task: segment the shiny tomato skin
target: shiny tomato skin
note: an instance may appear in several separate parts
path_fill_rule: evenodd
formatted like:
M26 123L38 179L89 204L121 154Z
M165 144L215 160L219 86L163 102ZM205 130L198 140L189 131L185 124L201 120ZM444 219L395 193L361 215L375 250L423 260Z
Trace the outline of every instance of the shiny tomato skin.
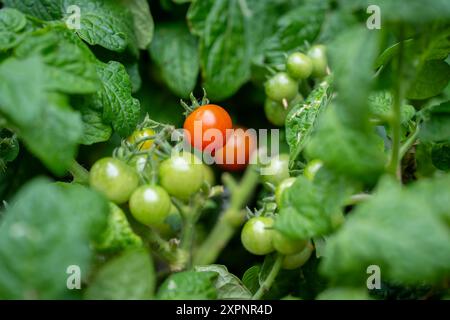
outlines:
M89 176L89 183L92 188L102 193L110 200L118 204L126 203L131 195L138 186L139 182L139 177L135 170L124 162L115 158L107 157L99 160L92 166Z
M170 197L166 190L156 185L142 185L132 193L129 204L131 214L136 220L145 225L156 227L163 224L170 213L171 207L171 202Z
M227 129L232 129L232 121L230 116L226 110L218 105L210 104L201 106L194 110L186 119L183 126L186 133L186 138L192 146L199 150L203 151L208 145L212 144L211 150L216 150L224 145L226 141ZM213 137L210 139L204 135L207 129L215 129L219 130L221 138L217 140ZM197 121L201 130L201 134L195 132L195 125Z
M241 241L245 249L251 253L255 255L265 255L270 253L274 251L273 240L273 235L274 231L271 229L274 222L272 218L266 217L254 217L247 221L244 226L241 232Z
M199 191L204 181L204 172L203 163L191 153L187 152L182 152L176 156L175 154L161 163L159 167L159 177L161 186L171 195L181 200L186 201L194 194Z
M245 169L249 163L252 155L257 146L257 139L254 131L248 131L244 128L240 127L235 127L232 133L228 138L226 144L215 153L215 163L221 168L227 171L241 171Z
M308 243L308 240L293 240L289 238L277 231L274 231L273 236L273 243L275 250L276 250L280 253L286 255L292 255L298 253L304 249Z

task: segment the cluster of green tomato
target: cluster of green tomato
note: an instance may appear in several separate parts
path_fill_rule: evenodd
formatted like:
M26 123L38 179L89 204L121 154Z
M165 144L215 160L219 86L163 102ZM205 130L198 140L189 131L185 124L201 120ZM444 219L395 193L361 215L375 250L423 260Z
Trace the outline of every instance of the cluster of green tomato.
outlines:
M299 268L307 262L313 251L313 246L310 240L294 240L287 237L273 228L274 220L273 214L264 216L256 216L249 219L245 224L241 233L241 241L246 250L255 255L266 255L275 251L283 255L282 268L289 270ZM283 205L282 199L284 192L294 184L296 178L289 176L289 155L285 154L281 154L272 159L266 168L270 170L271 174L261 176L263 181L275 187L274 195L276 204L279 211ZM321 167L322 163L317 160L312 160L305 168L303 174L308 180L313 180L316 173Z
M170 227L167 222L169 215L178 214L171 201L171 196L184 201L188 200L191 196L199 191L205 181L213 185L214 175L210 168L204 164L197 162L192 153L182 151L158 162L156 183L148 183L141 177L152 176L152 172L144 172L153 169L149 166L148 155L136 154L127 162L118 158L108 157L99 160L91 167L89 178L90 187L102 193L112 202L118 205L128 203L130 213L138 222L164 233ZM151 129L137 130L127 141L134 143L146 137L154 136L155 132ZM138 144L139 151L149 150L154 143L151 139ZM154 158L158 156L152 154Z
M267 98L265 102L264 108L267 119L276 126L283 126L285 122L286 117L293 105L303 100L302 96L299 92L299 85L300 81L306 81L309 77L320 78L324 77L327 73L327 62L325 46L321 45L313 45L306 54L299 52L294 52L288 56L285 65L285 72L278 72L265 82L265 91Z

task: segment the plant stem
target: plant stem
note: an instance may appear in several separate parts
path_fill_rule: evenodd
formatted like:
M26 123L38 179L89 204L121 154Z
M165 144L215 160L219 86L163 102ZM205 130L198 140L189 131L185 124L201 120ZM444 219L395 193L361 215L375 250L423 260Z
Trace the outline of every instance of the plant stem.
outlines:
M194 256L194 265L200 265L209 264L215 261L223 249L229 241L238 227L243 223L246 212L242 208L246 203L252 194L259 181L259 174L251 165L246 171L242 179L240 184L233 186L231 190L231 200L229 208L220 216L212 231L200 247Z
M280 254L278 254L270 272L267 277L260 286L257 292L253 295L252 300L258 300L262 298L266 292L268 292L273 283L281 268L281 266L284 256Z
M195 238L195 227L197 222L200 217L204 203L204 199L201 195L193 199L194 203L191 209L185 210L183 207L183 210L179 212L183 214L184 223L180 249L188 253L188 258L186 262L186 268L190 268L192 265L192 251L193 245Z
M349 197L345 204L348 205L355 205L368 200L371 198L371 195L366 193L362 193L358 194L355 194Z
M183 269L186 263L187 256L185 252L179 248L169 242L165 240L154 230L149 230L151 231L145 233L145 237L149 243L151 247L153 247L158 255L168 262L169 266L172 271L179 271Z
M73 182L86 185L89 183L89 172L75 160L74 160L71 165L69 170L74 179L73 178Z
M404 156L412 146L414 144L419 133L419 125L417 125L415 129L410 135L400 148L399 155L399 156L401 160Z
M393 100L393 109L392 116L390 122L392 133L392 149L391 153L390 162L388 165L388 171L398 179L401 180L400 157L400 150L401 128L401 104L403 100L403 87L402 83L403 77L403 55L404 51L403 34L403 30L400 26L400 38L398 54L396 64L396 72L397 76Z

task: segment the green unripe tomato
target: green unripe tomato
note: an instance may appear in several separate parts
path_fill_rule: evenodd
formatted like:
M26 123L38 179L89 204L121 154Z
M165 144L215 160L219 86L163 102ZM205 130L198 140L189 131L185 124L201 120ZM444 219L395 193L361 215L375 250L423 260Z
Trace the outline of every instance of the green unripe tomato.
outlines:
M195 159L194 155L188 152L182 152L177 155L173 155L169 158L163 161L160 165L159 171L160 183L163 188L171 195L182 200L187 200L201 188L204 178L204 169L202 164L199 159Z
M288 58L286 62L286 68L289 75L294 79L304 79L308 78L311 74L313 70L313 63L310 57L302 53L298 52L293 52Z
M276 74L265 83L265 91L267 96L271 99L280 102L282 102L284 98L288 101L290 101L297 96L298 92L298 82L290 77L286 72L280 72Z
M210 186L214 186L215 184L215 176L213 171L211 167L205 164L202 165L204 179L209 185Z
M274 231L273 238L273 243L275 250L276 250L280 253L286 255L290 255L298 253L303 250L306 246L308 242L307 240L292 240L277 231Z
M170 197L164 189L158 186L150 185L144 185L135 190L130 199L129 205L130 211L134 218L141 223L148 226L158 226L163 224L170 212L171 206L171 202Z
M272 218L264 217L254 217L247 221L244 226L241 233L241 241L246 250L253 254L258 255L265 255L270 253L274 251L273 240L273 231L271 228L274 222Z
M266 117L269 121L271 123L276 126L280 126L278 127L284 126L286 117L289 112L292 108L293 104L289 103L288 107L286 109L282 104L282 103L267 98L264 105L264 109Z
M182 218L177 208L172 204L171 207L170 211L163 223L152 226L165 238L169 238L173 236L180 230L182 223Z
M304 265L309 259L313 251L313 247L311 243L312 242L308 242L304 249L296 254L288 255L283 258L282 264L282 268L284 269L291 270L296 269Z
M312 62L313 67L312 76L317 78L321 78L325 76L327 73L327 66L328 64L326 54L326 47L323 45L314 45L309 49L308 54Z
M284 126L285 124L286 117L294 105L304 100L300 92L293 100L289 102L287 108L280 102L275 101L267 97L265 101L264 108L265 114L270 123L274 124L276 126Z
M102 193L110 200L118 204L121 204L127 202L133 192L138 186L139 182L139 178L136 172L130 166L118 159L107 157L99 160L92 166L89 177L90 186Z
M282 196L285 190L292 186L293 184L296 180L296 178L292 177L291 177L284 180L276 187L275 192L275 197L276 203L279 208L281 208L282 202Z
M261 175L263 182L271 183L276 186L280 184L285 179L289 178L289 154L280 154L280 155L273 157L270 161L268 165L261 169L265 169L261 171Z
M316 159L309 161L305 168L303 174L308 180L313 181L316 174L320 169L323 165L323 162L320 160Z

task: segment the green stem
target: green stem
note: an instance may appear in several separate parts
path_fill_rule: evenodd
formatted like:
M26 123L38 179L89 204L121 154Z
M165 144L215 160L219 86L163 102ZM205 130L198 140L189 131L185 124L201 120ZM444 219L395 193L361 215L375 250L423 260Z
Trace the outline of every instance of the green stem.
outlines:
M74 160L71 165L71 166L69 170L73 177L73 182L86 185L89 184L89 172L75 160Z
M410 135L400 148L399 155L401 160L408 151L412 146L414 144L419 133L419 125L417 125L415 129Z
M271 287L281 268L282 263L284 256L280 254L278 254L270 272L267 277L260 286L257 292L253 295L252 300L257 300L261 299L264 295L264 294L268 292Z
M393 109L392 116L390 122L391 129L392 133L392 147L390 161L388 165L388 172L395 176L401 181L400 156L400 150L401 128L401 105L403 98L403 87L402 83L403 77L403 55L404 51L403 34L403 29L400 29L400 38L398 54L396 64L396 70L397 76L393 100Z
M349 197L345 204L348 205L355 205L368 200L371 198L371 194L361 193L359 194L355 194Z
M172 271L179 271L183 269L186 263L186 253L169 242L165 240L154 230L149 230L151 231L145 233L145 236L150 245L159 256L164 260L168 262L169 266Z
M243 209L258 183L259 179L259 174L251 165L246 171L242 179L240 184L234 186L231 192L231 200L229 208L220 216L212 231L200 247L194 256L194 264L199 265L210 264L216 260L220 253L230 240L236 230L243 222L245 218L246 213Z
M195 227L197 222L200 217L204 203L204 198L200 195L193 199L194 205L188 210L183 210L179 212L182 213L184 220L183 230L180 249L188 253L188 259L186 262L186 268L191 268L192 264L192 251L195 238Z

